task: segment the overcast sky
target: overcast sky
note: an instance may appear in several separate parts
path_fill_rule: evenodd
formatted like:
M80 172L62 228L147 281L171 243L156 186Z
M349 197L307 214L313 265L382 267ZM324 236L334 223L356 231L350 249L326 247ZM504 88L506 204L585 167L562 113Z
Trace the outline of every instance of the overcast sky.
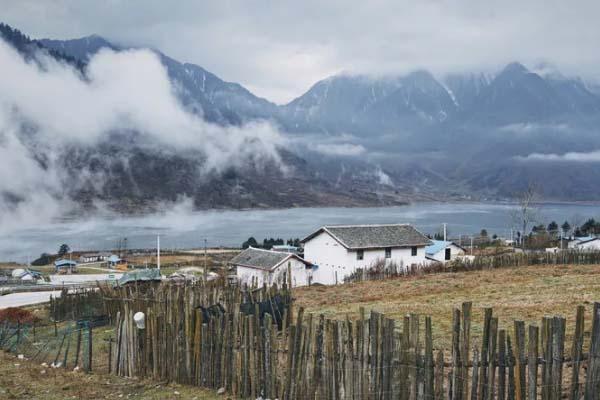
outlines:
M241 83L256 94L279 103L284 103L300 95L317 81L335 73L396 74L419 68L426 68L437 74L468 70L492 70L515 59L531 65L543 60L551 62L568 74L578 74L590 79L600 78L600 22L600 0L559 1L555 0L533 1L439 1L417 0L324 1L310 0L294 1L226 0L216 1L112 0L98 1L76 0L0 0L1 19L33 37L74 38L95 33L119 43L152 46L179 60L199 64L224 79Z

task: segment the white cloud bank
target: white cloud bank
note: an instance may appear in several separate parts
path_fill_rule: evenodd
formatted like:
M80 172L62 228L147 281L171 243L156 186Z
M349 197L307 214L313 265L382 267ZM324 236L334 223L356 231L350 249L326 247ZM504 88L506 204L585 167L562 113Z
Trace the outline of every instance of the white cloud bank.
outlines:
M560 162L600 162L600 149L595 151L587 152L568 152L563 154L547 153L532 153L526 156L520 156L515 158L521 161L537 161Z
M255 123L240 127L223 127L205 122L202 118L185 110L180 103L165 69L156 55L146 50L115 52L108 50L102 51L90 60L85 77L73 68L44 55L38 55L38 62L27 62L10 46L0 39L0 216L0 227L20 225L28 215L33 222L59 215L70 208L70 202L65 199L63 186L64 172L57 166L65 146L76 145L93 146L108 139L116 130L136 132L136 141L162 149L185 150L204 160L203 167L206 171L220 171L231 166L242 167L250 160L257 164L266 159L280 164L277 148L282 139L277 130L267 123Z
M365 1L330 0L326 2L315 0L293 1L213 1L179 0L175 8L171 2L155 0L123 0L99 1L65 0L53 1L22 0L3 2L2 17L6 22L36 37L73 38L96 33L119 42L158 48L177 59L199 64L227 80L239 82L274 101L286 102L303 93L318 80L342 71L373 74L400 74L425 67L437 74L475 70L493 70L515 60L532 65L544 59L555 65L564 73L599 79L600 54L598 50L600 2L596 0L560 1L535 0L447 1L407 1L387 0Z
M357 156L365 153L366 149L364 146L355 144L347 143L320 143L318 144L309 146L310 149L325 155L340 156Z

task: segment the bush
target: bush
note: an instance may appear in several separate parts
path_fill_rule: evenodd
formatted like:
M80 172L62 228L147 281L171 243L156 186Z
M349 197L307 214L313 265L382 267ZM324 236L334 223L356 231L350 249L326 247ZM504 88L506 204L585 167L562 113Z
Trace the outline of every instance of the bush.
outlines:
M14 307L10 307L5 309L0 310L0 323L8 322L9 323L14 324L18 323L29 324L39 320L31 311L21 308Z

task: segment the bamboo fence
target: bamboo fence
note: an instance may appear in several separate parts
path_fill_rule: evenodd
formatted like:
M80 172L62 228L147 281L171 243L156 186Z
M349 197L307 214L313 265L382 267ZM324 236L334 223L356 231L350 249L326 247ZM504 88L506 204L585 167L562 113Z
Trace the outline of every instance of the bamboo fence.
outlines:
M361 399L386 400L456 399L469 400L515 399L519 400L600 399L600 303L595 303L590 327L585 325L585 308L578 306L572 343L566 343L566 320L562 317L543 317L539 325L515 321L511 329L502 329L491 308L485 308L483 330L474 341L471 330L471 303L465 303L453 311L451 349L437 348L433 341L431 318L410 314L398 322L374 311L368 314L361 308L358 319L331 320L321 315L305 314L302 308L295 310L289 303L281 331L269 313L262 315L257 304L250 316L240 312L239 304L249 297L237 290L215 289L202 291L192 288L169 287L153 293L156 297L137 298L132 291L120 293L121 298L112 300L116 330L115 346L110 350L111 371L118 375L151 378L160 381L172 381L225 391L240 399L331 400ZM198 306L201 297L203 301L222 301L226 306L223 314L206 316ZM145 313L145 329L137 328L132 317L138 310ZM263 301L278 293L264 289L256 295Z

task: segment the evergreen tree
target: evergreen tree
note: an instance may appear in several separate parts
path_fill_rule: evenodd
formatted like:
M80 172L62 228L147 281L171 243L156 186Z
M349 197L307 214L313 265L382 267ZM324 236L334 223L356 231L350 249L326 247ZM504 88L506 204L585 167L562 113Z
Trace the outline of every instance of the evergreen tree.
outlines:
M254 237L250 237L249 239L242 244L242 248L245 249L249 248L250 247L255 247L255 248L259 247L258 243Z
M61 257L65 256L67 254L71 251L69 246L66 244L62 244L59 249L58 252L58 256Z
M571 227L568 221L565 221L561 226L562 231L563 235L568 235L571 230Z

